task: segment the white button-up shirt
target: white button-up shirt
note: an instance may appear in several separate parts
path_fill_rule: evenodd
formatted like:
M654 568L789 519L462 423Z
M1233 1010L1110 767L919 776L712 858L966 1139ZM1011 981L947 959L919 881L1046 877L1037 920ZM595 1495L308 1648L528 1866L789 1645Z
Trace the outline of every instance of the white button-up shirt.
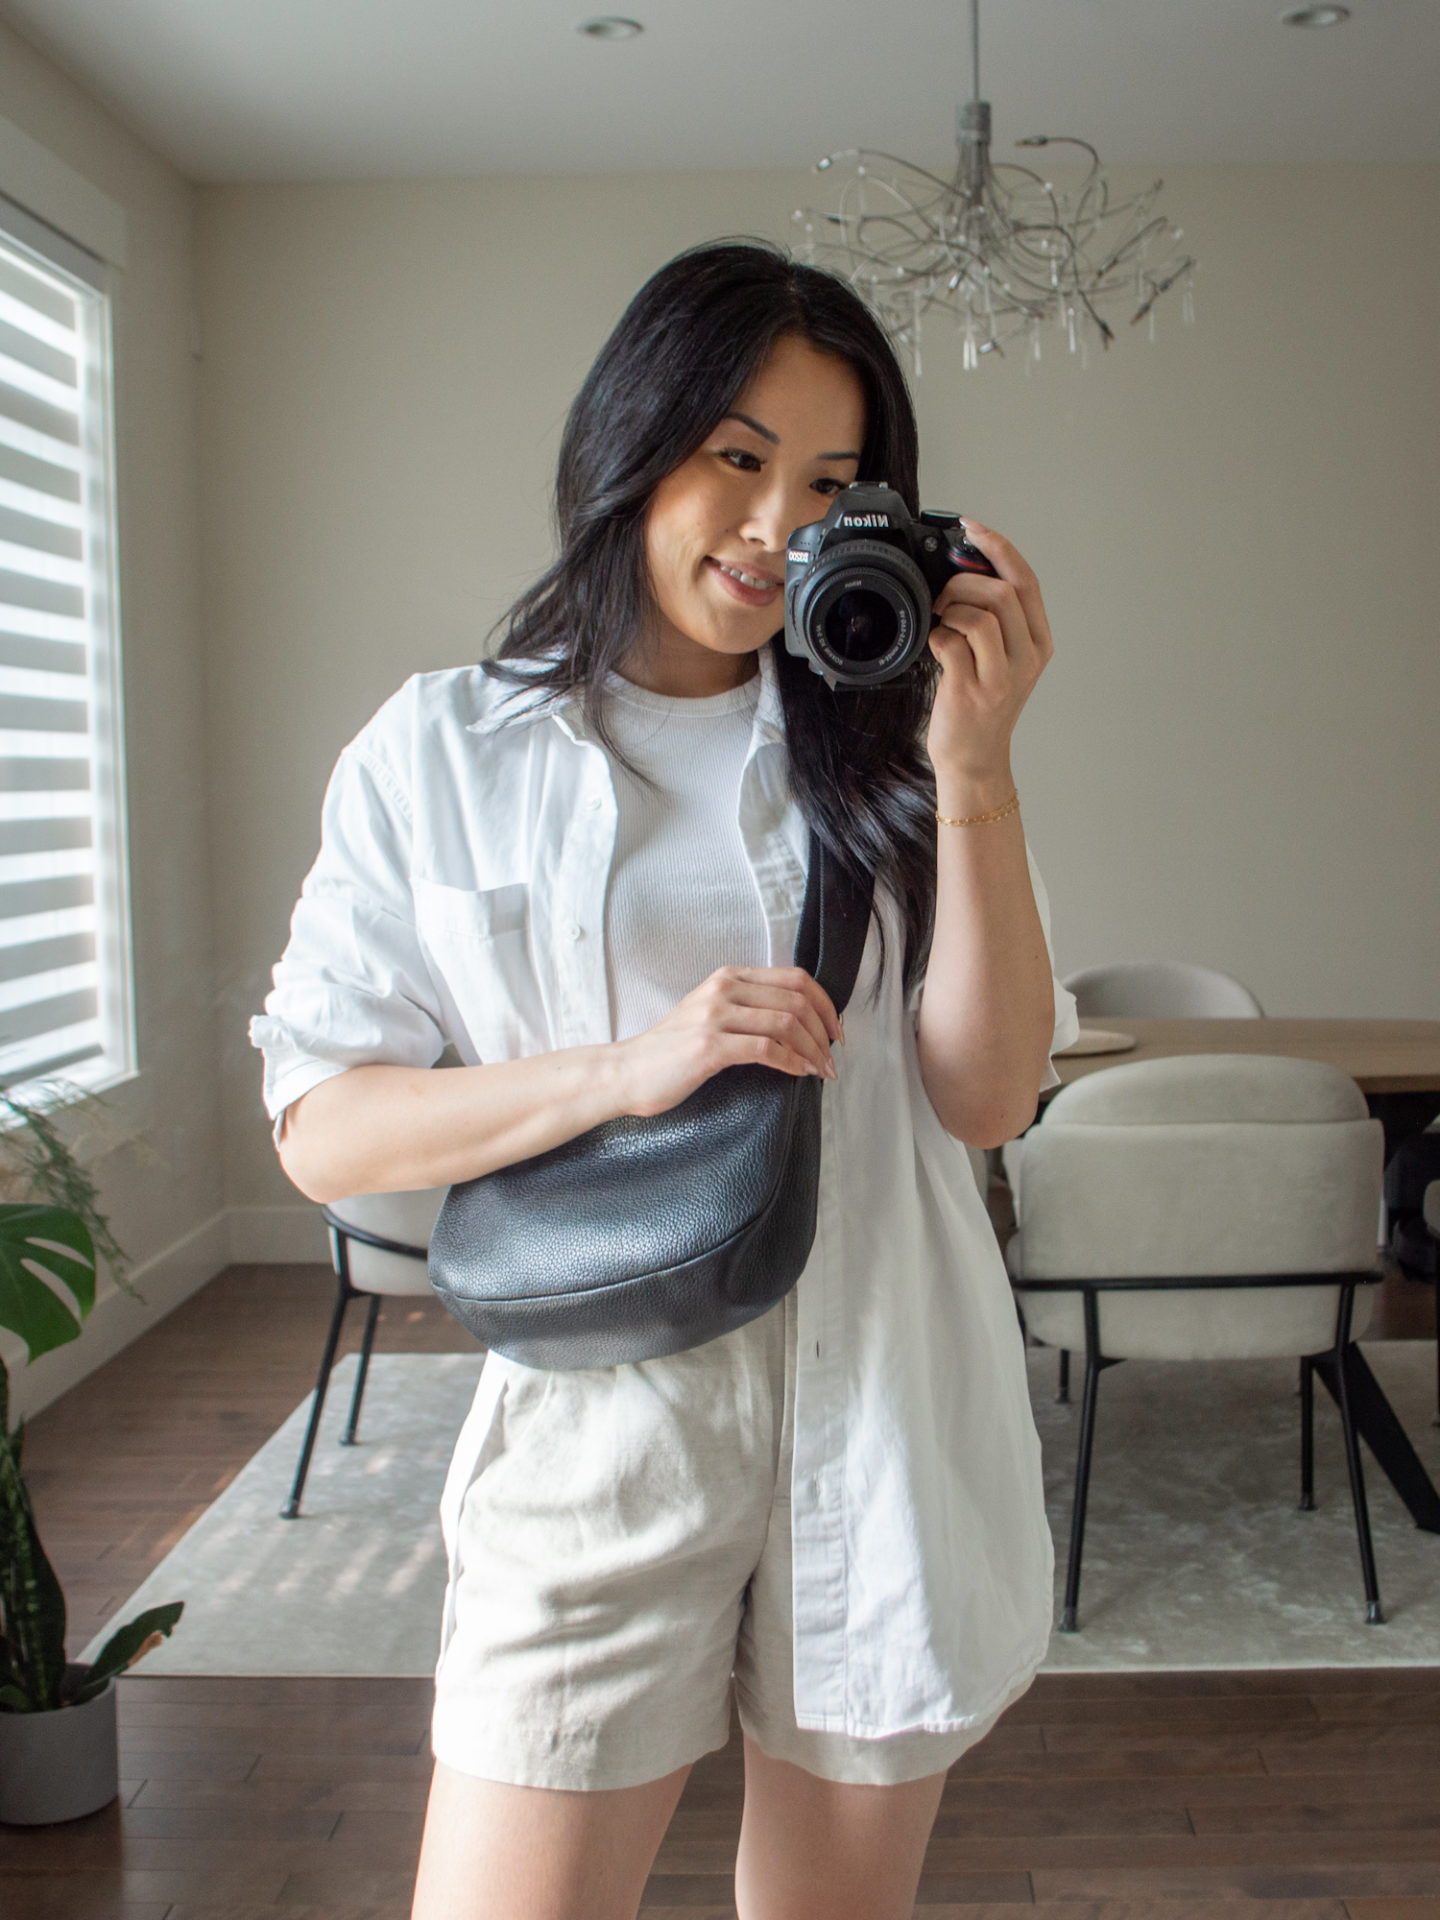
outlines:
M1022 1688L1045 1655L1051 1624L1052 1555L1021 1338L1000 1252L965 1147L942 1129L921 1081L914 1035L918 993L904 999L900 915L881 889L888 961L877 991L879 944L873 927L847 1017L838 1081L824 1083L818 1234L800 1282L792 1492L795 1708L800 1727L872 1738L918 1728L948 1731L985 1721ZM290 942L251 1038L265 1051L265 1098L272 1117L325 1078L367 1062L430 1067L449 1041L467 1065L612 1040L603 927L617 810L609 760L571 697L545 709L469 667L413 677L342 754L326 796L321 850L295 911ZM771 965L791 964L806 879L808 831L789 790L780 697L769 647L760 652L763 680L739 796L739 828L768 922ZM441 1517L452 1546L461 1501L488 1444L507 1362L490 1355L448 1476ZM1054 1049L1078 1034L1073 998L1056 982ZM1048 942L1048 902L1032 861L1031 878Z

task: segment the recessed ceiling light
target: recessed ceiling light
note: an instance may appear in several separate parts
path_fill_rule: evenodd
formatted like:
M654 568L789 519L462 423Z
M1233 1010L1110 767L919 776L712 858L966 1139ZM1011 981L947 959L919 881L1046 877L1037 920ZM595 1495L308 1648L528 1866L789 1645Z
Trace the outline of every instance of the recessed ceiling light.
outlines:
M600 16L581 21L577 27L577 31L593 39L614 41L630 39L640 35L644 30L641 23L633 19L617 16Z
M1350 8L1339 5L1311 5L1290 9L1281 15L1281 23L1295 27L1312 28L1323 28L1345 23L1351 16Z

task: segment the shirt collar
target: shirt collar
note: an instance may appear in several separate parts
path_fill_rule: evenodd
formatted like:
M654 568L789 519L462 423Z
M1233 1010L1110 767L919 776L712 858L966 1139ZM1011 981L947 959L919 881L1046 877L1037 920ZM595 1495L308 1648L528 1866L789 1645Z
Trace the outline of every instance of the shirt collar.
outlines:
M486 676L483 693L485 709L465 730L481 737L541 718L553 718L571 739L585 738L582 694L574 690L556 694L543 687L518 686ZM754 721L754 745L784 742L783 707L772 642L759 650L760 690Z

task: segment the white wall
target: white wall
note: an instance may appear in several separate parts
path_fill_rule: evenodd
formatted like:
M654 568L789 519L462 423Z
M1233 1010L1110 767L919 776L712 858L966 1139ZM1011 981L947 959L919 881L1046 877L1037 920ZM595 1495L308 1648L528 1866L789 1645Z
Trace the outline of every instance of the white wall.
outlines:
M18 1411L30 1413L125 1343L225 1263L227 1252L215 1055L196 498L192 189L61 72L7 28L0 26L0 116L45 151L30 167L24 138L0 150L0 192L32 202L42 177L80 176L69 197L82 210L100 195L123 215L125 263L116 295L117 451L132 897L140 1075L109 1095L101 1126L90 1135L101 1198L149 1305L142 1308L106 1289L81 1340L27 1368L16 1366L23 1349L5 1337Z
M1440 168L1183 169L1168 176L1163 202L1201 258L1194 330L1162 307L1156 345L1130 334L1084 373L1054 345L1032 375L1013 362L961 374L957 340L932 329L918 386L926 501L967 510L1010 533L1041 572L1058 638L1058 657L1021 725L1016 757L1028 829L1050 886L1062 970L1112 957L1182 955L1233 970L1278 1014L1440 1015L1440 805L1434 773L1440 666L1432 625L1440 402L1431 334L1440 304ZM228 1196L284 1243L292 1200L270 1151L243 1021L262 998L317 838L319 797L336 751L408 672L475 658L490 623L548 557L547 498L562 415L594 352L642 277L686 243L732 232L788 237L790 210L816 194L813 176L751 173L203 189L200 200L203 480L210 680L210 772L223 1014Z

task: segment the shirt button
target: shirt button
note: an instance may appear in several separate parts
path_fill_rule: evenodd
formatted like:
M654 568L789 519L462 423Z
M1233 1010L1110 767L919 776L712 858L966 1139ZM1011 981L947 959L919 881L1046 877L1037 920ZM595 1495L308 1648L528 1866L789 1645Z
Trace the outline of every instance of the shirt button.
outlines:
M571 923L567 928L567 932L568 938L572 941L578 942L583 938L584 930L582 926L577 923Z

